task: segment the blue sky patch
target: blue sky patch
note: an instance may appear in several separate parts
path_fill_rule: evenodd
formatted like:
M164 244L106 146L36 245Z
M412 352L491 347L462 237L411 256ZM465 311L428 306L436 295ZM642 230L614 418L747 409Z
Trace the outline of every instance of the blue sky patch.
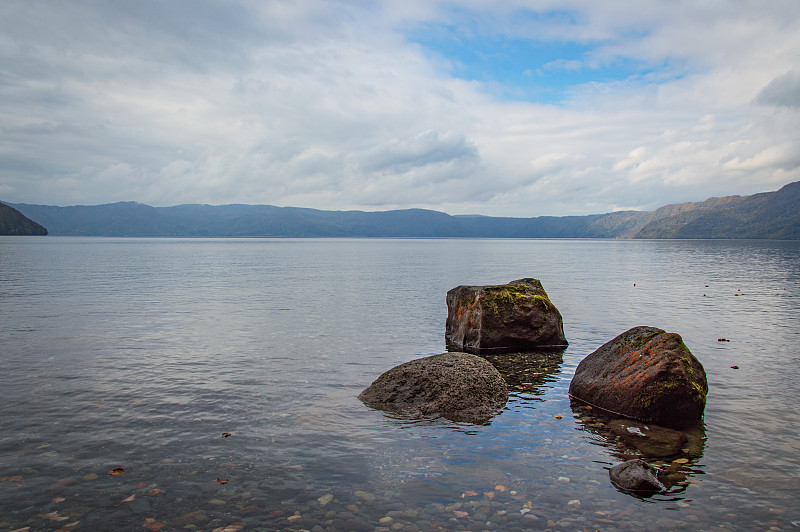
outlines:
M551 104L557 104L568 99L572 88L589 83L605 83L629 80L634 83L640 82L640 78L656 71L659 67L642 62L618 57L609 64L587 64L597 43L555 42L545 42L494 35L483 35L445 25L427 25L408 32L406 36L408 40L421 46L432 56L446 60L450 67L449 74L458 78L485 83L487 92L502 100L517 100Z

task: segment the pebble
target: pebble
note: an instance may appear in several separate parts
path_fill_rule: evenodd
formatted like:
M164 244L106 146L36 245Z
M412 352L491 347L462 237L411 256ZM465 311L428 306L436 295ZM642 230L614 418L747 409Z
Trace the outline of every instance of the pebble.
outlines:
M137 499L127 504L127 505L131 512L135 514L140 514L150 512L151 508L150 503L145 499Z
M206 512L202 510L198 510L181 515L180 518L183 521L203 521L208 519Z
M277 484L275 490L292 489L282 499L269 499L255 483L244 483L223 493L225 489L213 484L212 500L185 492L178 498L171 488L152 499L152 510L145 497L148 492L157 489L151 479L136 486L136 498L129 497L136 483L109 494L109 512L118 507L119 524L125 527L135 512L139 527L143 518L154 518L153 523L169 523L164 529L213 530L233 532L234 528L256 532L275 530L318 532L341 529L362 532L409 532L453 530L500 530L519 531L549 527L555 530L636 530L632 503L606 485L566 467L560 470L575 477L550 475L548 485L559 492L560 498L548 499L548 493L535 490L509 472L493 471L485 476L496 481L484 484L473 479L468 497L460 498L463 488L424 506L405 499L403 486L389 493L360 491L348 492L344 489L309 485L308 479L289 488L290 482ZM699 530L714 517L723 528L736 529L737 515L730 512L748 498L746 489L739 488L738 500L734 488L720 486L728 491L718 497L721 507L710 509L682 501L658 502L665 509L680 509L680 512L668 512L652 521L659 529L674 530L690 527ZM768 520L777 513L769 507L765 508L761 521L751 516L747 520L750 528L763 530L797 526L798 522L791 522L791 507L784 508L785 518ZM64 489L63 497L48 499L52 505L58 501L58 517L69 515L73 521L79 518L72 513L78 492L87 484L76 483L75 487ZM661 467L675 472L687 470L683 465L691 459L661 462ZM92 530L91 513L102 501L95 501L91 508L87 506L80 525ZM231 525L220 514L236 513L243 519ZM520 490L508 490L504 485L494 483L508 474L506 481ZM8 527L0 517L0 530L12 530ZM668 514L681 513L681 522ZM586 505L574 496L585 495ZM41 512L50 512L57 507L50 506ZM192 499L196 508L206 508L192 511ZM174 512L170 519L169 504Z
M374 494L369 492L363 491L357 491L353 494L358 498L363 500L366 502L373 502L376 498Z

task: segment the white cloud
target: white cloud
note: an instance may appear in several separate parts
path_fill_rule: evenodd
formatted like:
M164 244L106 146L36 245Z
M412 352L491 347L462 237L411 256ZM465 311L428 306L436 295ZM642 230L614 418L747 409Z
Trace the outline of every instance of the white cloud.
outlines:
M785 143L781 145L766 147L749 157L740 155L736 155L722 165L726 169L739 170L748 172L768 170L784 170L789 171L797 169L800 164L800 156L791 143Z
M774 79L759 92L757 96L756 101L761 104L800 109L800 72L794 71L790 71Z
M388 2L217 2L43 3L9 0L0 5L0 186L3 201L66 204L135 200L156 205L183 203L266 203L336 209L361 208L427 207L453 212L524 216L608 212L621 205L659 206L664 203L770 190L800 178L796 52L800 47L800 4L796 0L734 3L540 1ZM539 76L555 69L598 68L621 60L644 62L650 73L610 82L593 82L570 88L562 106L494 100L490 94L514 94L449 76L445 58L432 59L419 45L407 42L404 32L425 23L461 24L495 38L507 36L551 43L578 43L589 48L585 58L552 60Z
M577 71L581 69L584 65L582 61L573 59L574 60L559 59L550 61L542 65L542 69L547 70L556 70Z

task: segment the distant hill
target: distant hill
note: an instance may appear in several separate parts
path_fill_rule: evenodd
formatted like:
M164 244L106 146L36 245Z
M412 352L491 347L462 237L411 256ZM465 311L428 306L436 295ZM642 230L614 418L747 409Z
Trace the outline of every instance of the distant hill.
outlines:
M800 181L786 185L777 192L761 193L749 196L733 196L721 198L712 198L701 203L680 204L663 207L653 212L653 216L634 236L638 238L715 238L800 239Z
M26 216L47 226L51 235L174 237L461 237L494 238L751 238L800 239L800 181L785 186L778 191L745 196L732 196L664 206L654 211L630 211L584 216L517 218L478 216L455 216L431 210L413 209L376 212L350 211L333 211L264 205L182 205L170 207L154 207L134 202L125 202L93 206L58 207L39 205L17 204L12 205Z
M0 202L0 235L16 235L20 236L25 235L48 235L47 229L26 217L16 209Z

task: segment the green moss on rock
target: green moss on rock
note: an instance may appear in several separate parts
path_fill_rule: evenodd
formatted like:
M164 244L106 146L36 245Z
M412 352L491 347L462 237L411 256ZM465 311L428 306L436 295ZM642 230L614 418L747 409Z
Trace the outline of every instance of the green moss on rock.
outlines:
M503 313L503 309L528 303L531 295L529 287L522 285L503 285L499 286L486 286L484 292L483 303L485 307L491 310L496 317L500 317Z
M525 278L503 285L479 286L460 286L448 291L447 298L448 314L445 337L448 348L478 353L499 352L517 352L540 347L566 346L561 315L544 290L539 279Z

